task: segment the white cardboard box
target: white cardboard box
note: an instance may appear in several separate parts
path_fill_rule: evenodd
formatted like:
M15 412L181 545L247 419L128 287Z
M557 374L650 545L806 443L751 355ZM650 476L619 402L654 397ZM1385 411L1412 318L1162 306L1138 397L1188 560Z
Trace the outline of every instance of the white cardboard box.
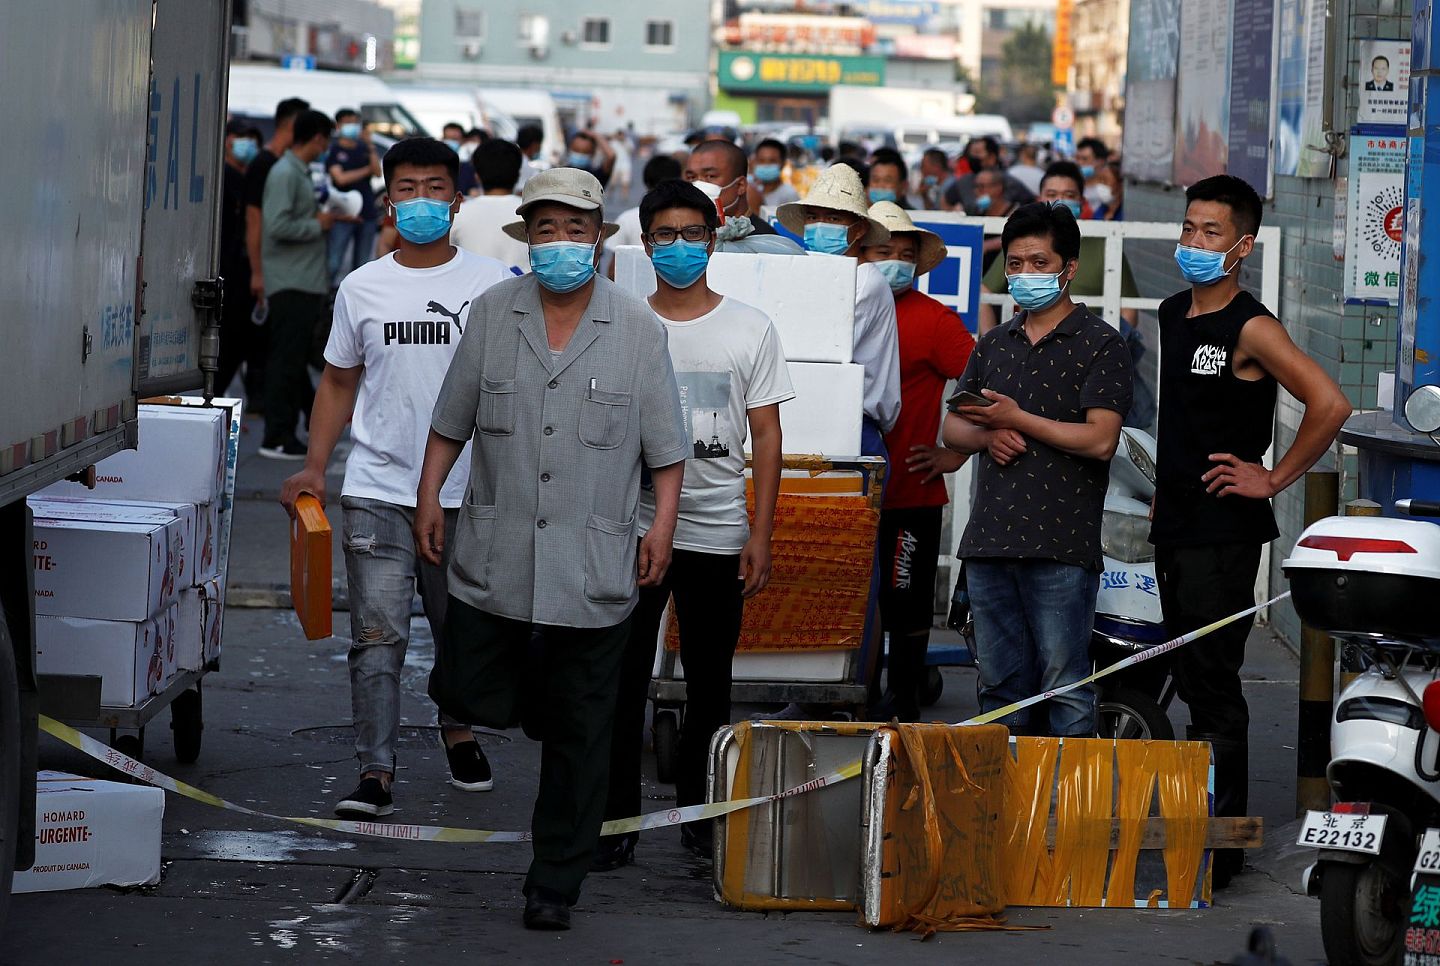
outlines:
M36 858L31 870L15 873L13 892L20 893L74 889L105 885L130 886L157 884L160 877L164 791L158 788L90 779L55 771L41 771L37 777L36 822Z
M787 454L818 454L837 457L860 455L863 413L864 367L857 364L833 364L792 362L788 366L796 397L779 406L782 425L782 449Z
M183 589L177 607L174 639L177 658L177 671L192 671L199 670L219 655L220 621L222 607L218 581L210 581L203 587Z
M202 658L204 664L208 665L219 660L222 640L224 603L223 598L223 585L221 580L217 579L208 582L201 589L204 601L203 620Z
M227 466L228 409L159 405L139 406L139 448L114 454L96 465L96 486L93 491L79 483L61 481L39 492L42 497L65 497L98 500L140 500L216 504L223 492Z
M193 504L141 502L105 502L69 499L32 497L27 501L36 518L104 522L164 524L171 519L179 520L179 528L172 531L171 560L176 570L178 586L187 587L203 582L205 575L198 575L195 569L200 555L197 539L197 514L207 509ZM214 557L212 540L211 560Z
M160 692L173 680L180 670L178 632L180 603L176 601L164 612L156 616L155 621L157 637L157 646L162 655L162 678L160 684L153 689L156 693Z
M154 618L133 622L50 616L36 616L36 664L38 673L64 675L98 675L101 679L101 701L104 706L122 708L133 707L161 688L165 680L166 647L159 621Z
M853 358L856 260L851 258L720 252L711 257L708 270L709 288L765 311L777 328L788 360L849 364ZM656 291L654 269L641 246L621 246L615 249L615 282L641 299Z
M36 615L77 617L124 621L142 621L160 612L176 598L180 587L170 548L180 539L178 518L156 523L103 522L36 518L34 522L33 570Z

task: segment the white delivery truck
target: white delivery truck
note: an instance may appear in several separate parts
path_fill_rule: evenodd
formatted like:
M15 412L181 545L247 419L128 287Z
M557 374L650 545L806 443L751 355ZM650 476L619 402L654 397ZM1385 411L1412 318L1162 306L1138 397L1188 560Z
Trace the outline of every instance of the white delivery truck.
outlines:
M830 90L828 116L832 142L837 144L843 140L881 140L896 148L897 120L907 120L912 126L921 121L950 122L973 111L975 97L957 88L910 88L837 85Z
M0 924L7 908L13 869L30 867L34 849L37 716L43 695L49 714L76 717L52 704L51 690L36 682L33 579L38 559L26 496L56 481L82 474L107 455L137 446L139 397L199 389L216 366L223 281L216 277L227 53L230 27L230 4L158 0L8 0L0 6L0 36L7 40L0 60L0 90L44 92L45 97L13 97L6 124L12 145L5 170L15 184L24 185L23 200L8 206L0 239L0 318L4 319L4 347L0 354ZM81 694L99 678L84 677L72 693Z
M426 130L436 137L440 136L446 123L458 123L467 130L478 128L484 129L497 138L514 141L519 127L509 115L489 104L476 88L427 86L396 83L390 87L405 109L413 115Z

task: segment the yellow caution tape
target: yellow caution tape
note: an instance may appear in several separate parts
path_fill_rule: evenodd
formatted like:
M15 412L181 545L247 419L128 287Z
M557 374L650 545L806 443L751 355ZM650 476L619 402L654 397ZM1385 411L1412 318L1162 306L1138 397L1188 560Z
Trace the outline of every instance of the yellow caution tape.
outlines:
M236 804L169 776L43 714L39 718L40 729L85 754L133 778L210 806L251 816L327 830L382 839L465 844L530 842L530 832L503 831L278 815ZM603 823L602 834L613 835L678 825L718 817L832 786L861 775L862 762L857 759L830 773L778 793L730 801L680 807ZM961 725L985 724L1090 683L1194 641L1290 596L1288 591L1271 600L1208 625L1186 635L1141 651L1079 680L957 723Z

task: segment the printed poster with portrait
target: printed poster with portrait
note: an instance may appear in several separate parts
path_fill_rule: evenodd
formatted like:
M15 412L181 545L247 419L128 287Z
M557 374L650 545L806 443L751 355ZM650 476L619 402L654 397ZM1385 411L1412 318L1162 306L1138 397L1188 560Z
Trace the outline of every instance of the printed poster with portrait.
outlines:
M1349 205L1346 219L1348 236L1346 251L1345 298L1349 301L1394 303L1398 301L1401 270L1401 246L1404 225L1406 141L1403 136L1356 135L1350 137Z
M1359 39L1359 76L1355 80L1359 100L1356 125L1395 125L1397 129L1406 127L1410 68L1410 41L1374 39Z

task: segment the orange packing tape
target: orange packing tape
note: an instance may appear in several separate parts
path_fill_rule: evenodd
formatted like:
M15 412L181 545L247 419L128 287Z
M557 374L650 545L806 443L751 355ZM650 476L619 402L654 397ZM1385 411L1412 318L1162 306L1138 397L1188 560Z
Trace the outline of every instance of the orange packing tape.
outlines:
M297 499L290 534L291 591L295 611L308 641L326 638L332 635L332 573L331 526L320 502L311 494L303 494Z

